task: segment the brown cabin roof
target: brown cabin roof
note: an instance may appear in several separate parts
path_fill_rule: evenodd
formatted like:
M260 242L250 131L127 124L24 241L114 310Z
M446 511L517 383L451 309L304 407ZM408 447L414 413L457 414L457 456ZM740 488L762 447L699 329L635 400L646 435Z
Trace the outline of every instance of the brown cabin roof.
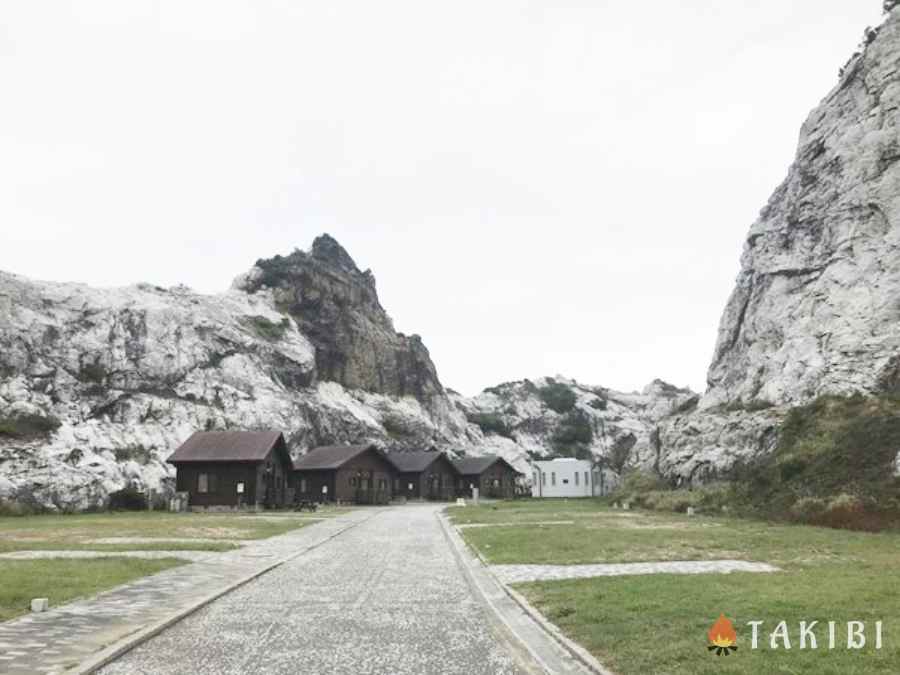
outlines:
M452 460L452 463L459 473L463 475L474 475L481 474L498 461L502 462L518 473L520 473L501 457L496 455L487 455L478 457L466 457L459 459Z
M336 469L357 456L370 449L377 449L375 445L322 446L311 450L294 462L294 470L323 470Z
M264 460L279 441L284 442L280 431L210 431L208 432L196 432L190 437L168 458L167 462L174 464L189 462L254 462Z
M446 455L442 452L434 451L415 450L411 451L403 450L393 450L385 454L387 458L399 472L408 473L415 473L424 471L434 462L439 458Z

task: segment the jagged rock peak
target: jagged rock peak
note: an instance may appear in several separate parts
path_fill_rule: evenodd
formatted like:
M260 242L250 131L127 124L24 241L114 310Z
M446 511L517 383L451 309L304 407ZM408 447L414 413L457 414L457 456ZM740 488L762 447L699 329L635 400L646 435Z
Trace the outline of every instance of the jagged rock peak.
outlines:
M355 262L346 250L332 237L325 232L314 240L309 254L314 258L341 268L351 272L361 273Z
M374 292L376 284L372 270L361 271L354 260L343 246L329 234L325 233L315 238L309 252L297 248L287 256L277 255L267 259L263 258L257 260L252 270L238 276L231 285L233 289L253 293L264 287L276 287L284 281L297 281L304 271L312 268L342 277L346 283L358 283ZM377 295L366 293L368 299L377 303Z
M315 239L309 252L297 250L288 255L258 260L253 269L236 280L233 287L251 294L259 292L270 293L277 308L294 319L316 348L316 372L320 380L337 382L348 388L395 396L409 395L428 405L449 405L426 347L418 336L406 336L395 331L392 320L380 304L372 271L361 272L348 252L331 235L323 234Z

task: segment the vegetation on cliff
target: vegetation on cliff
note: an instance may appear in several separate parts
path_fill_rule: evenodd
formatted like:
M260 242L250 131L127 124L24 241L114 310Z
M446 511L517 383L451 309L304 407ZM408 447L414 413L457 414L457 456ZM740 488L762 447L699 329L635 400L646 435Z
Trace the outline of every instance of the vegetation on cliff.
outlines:
M894 394L869 397L857 394L850 396L822 396L809 404L791 409L781 425L778 443L774 452L734 467L727 481L690 490L675 490L654 474L635 472L627 478L622 488L611 499L653 509L683 511L689 507L708 512L720 511L724 507L749 515L778 520L788 520L839 528L873 530L900 526L900 478L897 474L897 460L900 449L900 396Z

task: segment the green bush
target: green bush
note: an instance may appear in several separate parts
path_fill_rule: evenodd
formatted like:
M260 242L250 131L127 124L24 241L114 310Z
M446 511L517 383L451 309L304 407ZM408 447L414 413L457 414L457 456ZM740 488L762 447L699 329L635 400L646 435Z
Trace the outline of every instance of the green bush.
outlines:
M268 341L274 342L282 340L290 327L290 320L286 317L282 318L280 322L276 323L262 316L254 316L249 319L250 325L259 336Z
M573 409L560 421L553 433L552 442L554 450L560 454L584 458L588 455L587 448L593 442L593 429L590 418L581 410Z
M575 392L567 385L548 380L549 383L538 390L538 395L545 405L552 410L560 414L566 413L573 409L577 400Z
M142 465L148 464L152 458L152 451L142 446L125 448L115 448L114 453L117 462L134 461Z
M34 509L23 503L16 501L0 500L0 517L19 517L33 515L36 513Z
M5 436L19 438L24 438L47 435L58 429L61 424L57 419L51 416L46 416L31 414L27 414L9 418L0 419L0 436Z
M591 407L598 410L606 410L608 406L608 401L603 398L597 398L592 400L587 404Z
M116 511L116 510L133 511L147 510L148 504L146 495L140 491L134 486L130 485L118 491L110 493L108 506L109 510Z
M828 502L824 499L812 497L805 497L800 499L791 506L790 511L791 515L796 519L802 522L811 522L819 517L825 512Z
M410 435L410 431L404 423L400 419L393 417L385 417L382 421L382 426L389 435L393 437L404 437Z
M468 421L478 426L484 434L493 433L512 439L512 431L499 415L490 413L475 413L467 416Z
M884 12L887 13L891 11L899 5L900 5L900 0L884 0L883 5Z
M755 412L772 408L774 404L768 401L760 399L753 399L749 401L734 401L724 405L720 408L726 412L737 412L742 411L751 412Z
M750 508L766 517L798 519L817 524L854 529L877 529L892 521L900 524L900 481L894 475L894 465L900 445L900 396L888 395L873 397L856 396L824 396L807 405L791 409L781 424L779 441L775 451L746 466L736 467L733 474L737 490ZM814 512L821 504L811 500L826 500L830 506L819 513Z
M731 487L723 483L712 484L692 489L674 489L655 473L637 470L627 473L621 486L606 499L610 502L627 502L637 507L661 511L686 512L688 507L694 507L698 513L718 514L722 511L723 506L732 506L734 501Z
M77 377L81 382L90 382L96 384L102 384L107 376L107 372L105 368L102 364L96 362L90 364L82 365Z

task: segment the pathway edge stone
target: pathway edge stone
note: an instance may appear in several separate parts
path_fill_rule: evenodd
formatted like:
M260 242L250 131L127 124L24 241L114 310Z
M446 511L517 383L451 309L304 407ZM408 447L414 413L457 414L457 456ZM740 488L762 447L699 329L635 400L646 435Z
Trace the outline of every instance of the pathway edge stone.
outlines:
M464 570L472 586L495 615L545 671L553 675L562 672L575 672L570 668L555 668L545 660L511 624L477 581L477 576L481 576L504 596L512 600L516 607L533 626L537 632L552 644L564 650L581 668L594 675L615 675L581 647L567 638L558 630L549 630L553 626L523 598L503 584L491 571L478 551L467 545L456 528L449 520L444 512L439 512L437 516L445 536L451 543L457 560Z
M243 577L157 622L141 629L113 643L104 649L93 654L85 660L65 671L69 675L90 675L116 659L219 598L294 559L329 542L347 531L375 517L379 512L375 512L368 518L350 523L327 538L272 563Z

